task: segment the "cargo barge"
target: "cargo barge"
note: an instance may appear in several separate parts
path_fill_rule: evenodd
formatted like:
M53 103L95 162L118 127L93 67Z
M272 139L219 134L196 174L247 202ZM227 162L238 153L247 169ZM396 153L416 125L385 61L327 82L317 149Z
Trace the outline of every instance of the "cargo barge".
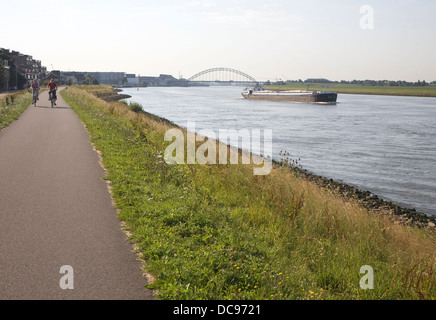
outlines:
M254 88L247 88L243 90L242 95L245 99L263 100L280 101L295 102L304 103L327 104L336 104L337 100L337 93L328 91L316 91L294 90L281 91L277 90L267 90L260 87Z

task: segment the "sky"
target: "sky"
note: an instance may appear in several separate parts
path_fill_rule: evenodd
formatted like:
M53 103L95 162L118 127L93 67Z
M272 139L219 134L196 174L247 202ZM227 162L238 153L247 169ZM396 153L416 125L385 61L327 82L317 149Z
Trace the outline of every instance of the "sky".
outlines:
M313 78L324 78L335 81L346 80L373 80L436 81L436 0L430 0L193 0L125 0L121 1L105 0L24 0L6 1L0 0L0 47L21 52L41 61L48 70L77 71L123 72L146 76L165 74L187 78L208 68L223 67L237 69L261 81L290 80Z

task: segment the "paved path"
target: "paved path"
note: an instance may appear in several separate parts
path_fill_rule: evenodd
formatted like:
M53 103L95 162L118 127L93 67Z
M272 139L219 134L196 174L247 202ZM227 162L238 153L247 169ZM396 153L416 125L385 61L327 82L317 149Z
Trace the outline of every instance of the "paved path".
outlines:
M47 92L43 92L36 107L30 106L19 119L0 132L0 299L96 299L152 299L151 291L145 288L146 278L142 276L141 264L132 251L132 247L126 240L114 208L105 182L101 180L104 173L98 162L98 156L91 146L88 133L76 115L60 96L55 108L49 107ZM60 284L73 285L73 289L62 289ZM59 273L64 264L73 268ZM67 283L66 278L74 280Z

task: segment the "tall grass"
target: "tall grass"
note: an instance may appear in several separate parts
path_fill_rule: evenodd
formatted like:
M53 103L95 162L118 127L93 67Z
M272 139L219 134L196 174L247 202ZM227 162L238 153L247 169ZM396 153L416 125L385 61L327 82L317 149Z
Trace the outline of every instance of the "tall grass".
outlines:
M9 94L7 97L9 101L9 106L6 102L6 96L0 99L0 130L4 128L19 117L27 108L31 104L32 100L32 94L27 90L25 90L14 94L14 102L12 103Z
M436 296L434 271L436 254L436 237L424 230L397 224L385 217L371 213L357 204L341 198L296 175L288 166L275 166L269 176L254 176L251 165L167 165L163 159L164 148L170 143L163 140L164 133L172 127L168 122L129 110L125 104L117 102L107 103L88 93L85 88L72 88L61 93L86 125L96 149L100 150L120 219L124 221L144 262L144 269L156 279L149 287L154 288L158 299L411 299L432 299ZM374 290L362 290L358 284L362 276L360 269L364 264L374 268Z

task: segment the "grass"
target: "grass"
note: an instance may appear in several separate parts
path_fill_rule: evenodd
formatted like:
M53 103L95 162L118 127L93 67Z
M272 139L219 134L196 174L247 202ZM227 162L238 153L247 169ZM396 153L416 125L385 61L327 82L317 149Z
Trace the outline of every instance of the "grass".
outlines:
M302 178L289 165L275 166L269 176L254 176L251 165L168 165L163 159L164 150L169 143L164 141L164 134L173 125L156 117L132 111L122 102L105 102L83 87L71 87L61 93L87 127L93 144L100 151L119 216L131 235L130 240L136 245L139 254L145 262L144 269L156 279L149 287L155 289L156 299L257 299L313 300L328 299L435 299L435 274L436 240L434 235L422 229L396 224L385 216L371 213L352 201L345 202L341 197ZM374 290L360 289L360 267L370 265L374 270Z
M0 99L0 130L4 128L14 121L18 119L18 118L27 108L31 104L32 100L32 94L27 90L25 90L14 94L14 103L11 103L10 94L7 95L9 101L9 105L7 105L6 100L6 96Z
M419 96L436 97L436 86L424 86L420 87L416 86L411 87L393 86L369 86L350 84L338 84L334 83L318 84L302 84L297 83L280 86L278 85L264 86L268 89L279 90L318 90L335 91L339 93L352 94L364 94L387 95Z

